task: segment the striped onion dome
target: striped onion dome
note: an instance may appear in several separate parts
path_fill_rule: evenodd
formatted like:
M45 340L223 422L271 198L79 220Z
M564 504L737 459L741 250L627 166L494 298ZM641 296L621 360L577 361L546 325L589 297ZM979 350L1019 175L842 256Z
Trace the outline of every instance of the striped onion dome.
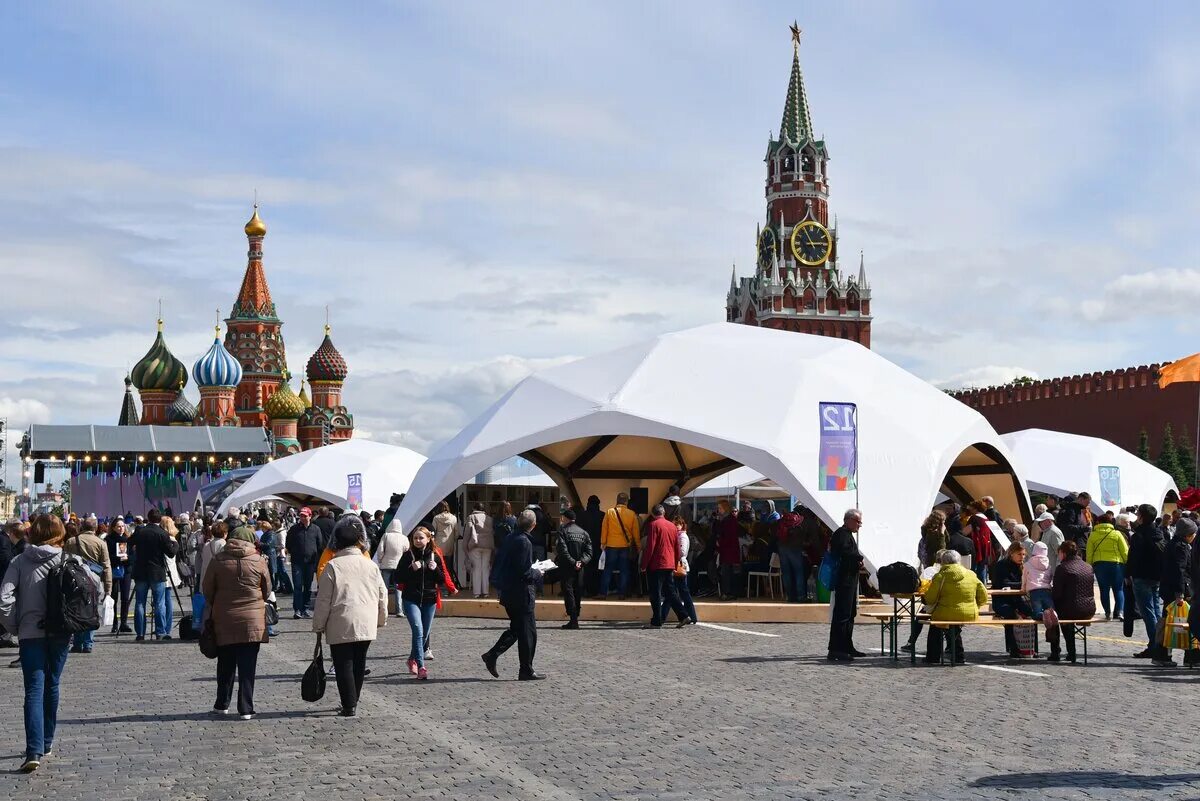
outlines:
M307 375L310 382L321 381L344 381L349 372L347 364L344 358L332 343L330 336L330 326L326 325L324 339L318 349L310 358L307 364Z
M285 373L284 381L268 400L263 409L271 420L286 420L297 419L306 411L303 403L290 387L289 376Z
M243 373L243 368L236 358L224 347L220 340L218 329L210 349L193 365L192 375L198 387L235 387L240 383Z
M163 335L163 321L159 319L157 336L151 348L135 366L131 374L132 383L139 390L147 390L168 391L182 388L187 383L187 370L185 365L171 353L165 343Z
M175 400L167 409L167 420L169 424L178 425L191 425L195 420L197 413L196 407L188 400L181 389Z

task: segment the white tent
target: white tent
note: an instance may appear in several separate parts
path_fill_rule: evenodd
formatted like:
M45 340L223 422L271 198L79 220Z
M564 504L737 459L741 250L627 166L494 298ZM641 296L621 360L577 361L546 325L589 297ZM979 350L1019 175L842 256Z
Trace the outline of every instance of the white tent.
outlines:
M1178 498L1178 490L1172 478L1165 472L1110 442L1103 439L1035 428L1002 435L1031 491L1046 493L1061 497L1070 492L1088 491L1092 498L1093 512L1146 503L1160 508L1170 492ZM1117 467L1118 473L1107 472L1107 486L1102 486L1101 469Z
M220 506L219 513L224 514L229 508L276 496L293 505L326 503L347 509L348 475L358 473L362 478L362 509L369 511L387 508L392 493L407 491L414 476L425 461L425 457L409 449L366 440L354 439L314 449L275 460L261 467L256 474L227 497Z
M609 505L618 491L643 490L650 503L658 502L673 482L685 493L742 464L770 478L836 528L846 509L859 505L865 516L860 546L875 565L914 559L919 526L943 488L959 499L992 494L1003 514L1027 520L1032 516L1023 483L1012 471L1003 442L981 415L855 342L723 323L671 334L535 373L516 386L437 451L418 473L398 514L409 529L443 498L483 469L519 453L552 477L575 504L594 493ZM836 491L819 489L820 401L857 403L858 491Z
M693 491L688 497L701 500L717 498L730 498L736 495L740 498L755 499L785 499L789 497L789 493L774 482L753 469L743 466L710 480Z

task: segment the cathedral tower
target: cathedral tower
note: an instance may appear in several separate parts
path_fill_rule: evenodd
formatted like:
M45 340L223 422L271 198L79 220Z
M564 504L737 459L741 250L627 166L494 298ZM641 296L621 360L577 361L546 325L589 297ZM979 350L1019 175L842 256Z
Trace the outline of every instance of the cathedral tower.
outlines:
M753 275L739 279L735 270L727 297L727 321L852 340L870 347L870 289L861 255L857 275L843 276L838 249L838 229L829 219L829 153L825 141L816 137L799 60L800 28L792 25L793 61L778 138L770 138L765 159L767 170L765 185L766 217L756 232L756 268Z
M263 267L263 241L267 230L255 205L253 215L244 228L249 244L248 261L241 288L227 323L225 347L239 362L243 372L235 394L236 413L242 426L267 426L269 421L264 405L283 381L283 369L286 361L280 321L270 294Z

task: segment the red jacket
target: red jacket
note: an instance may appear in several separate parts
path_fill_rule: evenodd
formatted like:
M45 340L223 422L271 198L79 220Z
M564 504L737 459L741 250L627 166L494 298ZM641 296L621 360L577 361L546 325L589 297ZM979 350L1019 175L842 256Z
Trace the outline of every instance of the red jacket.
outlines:
M734 514L730 514L716 522L714 526L717 534L717 551L722 565L740 564L742 560L741 555L740 538L742 530Z
M680 560L678 536L679 532L677 525L661 517L652 519L646 528L641 559L641 568L647 572L657 570L674 570Z
M973 560L973 566L984 565L990 565L993 560L992 533L983 515L976 515L972 520L972 530L971 537L975 552Z

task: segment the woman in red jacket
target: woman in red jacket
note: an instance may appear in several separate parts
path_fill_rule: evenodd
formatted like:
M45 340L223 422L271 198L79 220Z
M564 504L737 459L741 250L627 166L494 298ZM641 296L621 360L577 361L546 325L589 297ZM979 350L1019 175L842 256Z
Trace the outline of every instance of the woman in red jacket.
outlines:
M720 568L721 600L733 600L735 596L734 580L742 561L740 538L743 530L729 502L721 499L718 504L719 517L714 524L716 535L716 544Z

